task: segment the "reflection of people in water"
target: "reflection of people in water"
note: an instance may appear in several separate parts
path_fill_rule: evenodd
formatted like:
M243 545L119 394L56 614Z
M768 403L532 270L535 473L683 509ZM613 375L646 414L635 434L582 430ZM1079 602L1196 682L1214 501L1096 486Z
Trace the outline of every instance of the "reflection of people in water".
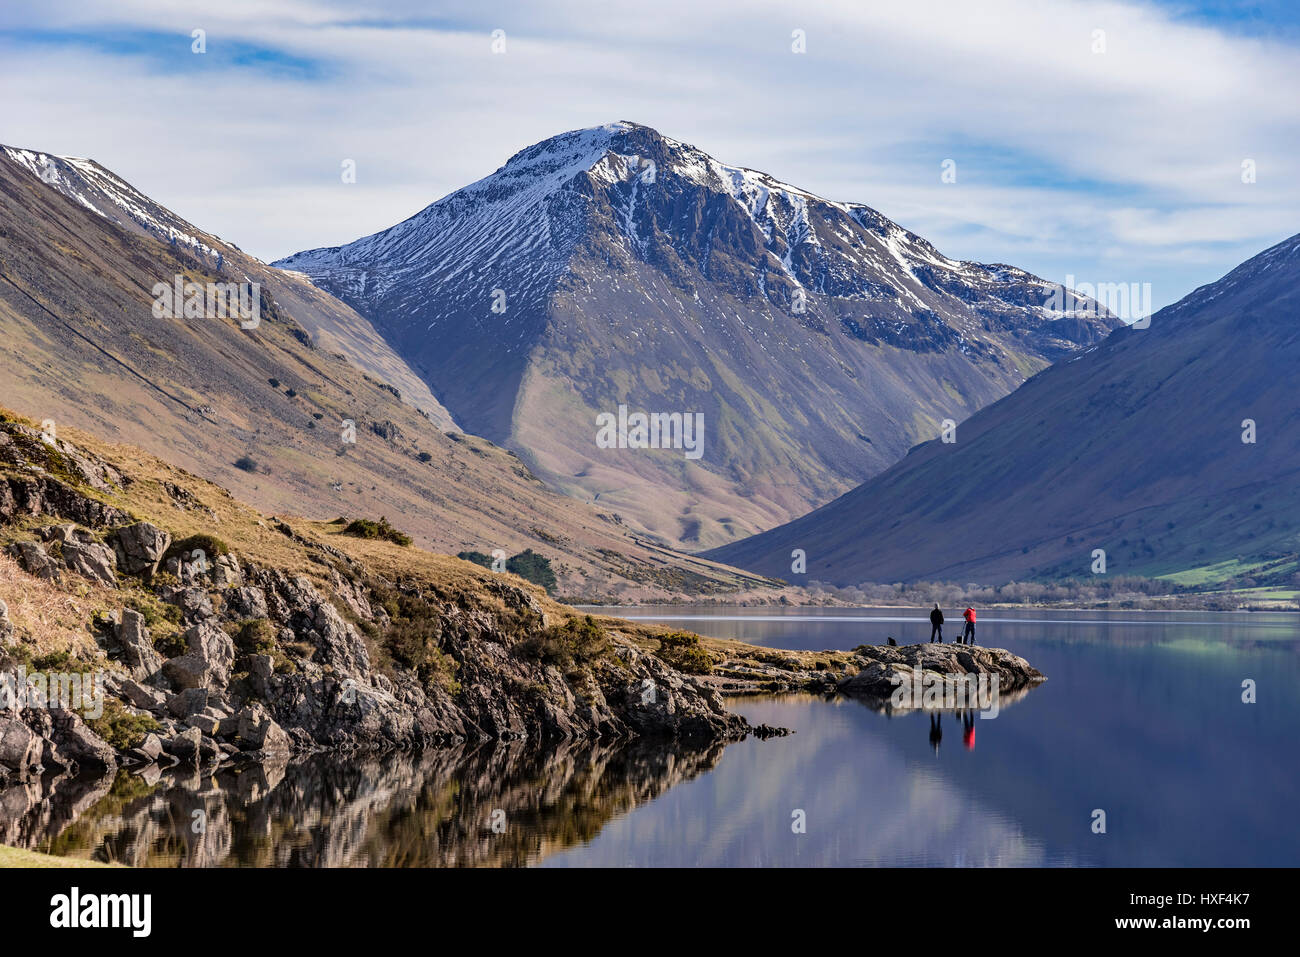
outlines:
M937 755L941 743L942 733L939 713L935 712L930 712L930 726L929 739L932 747Z
M973 750L975 746L975 714L974 710L967 710L962 714L963 728L963 743L968 750Z

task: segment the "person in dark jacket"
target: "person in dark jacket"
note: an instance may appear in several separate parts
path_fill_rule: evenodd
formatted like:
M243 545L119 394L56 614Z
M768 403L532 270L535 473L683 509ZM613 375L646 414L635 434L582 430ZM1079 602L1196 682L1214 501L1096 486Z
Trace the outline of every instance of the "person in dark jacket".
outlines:
M975 641L975 631L976 613L973 608L969 607L964 612L965 625L961 641L961 643L974 645Z
M944 622L944 617L941 611L938 603L936 603L929 616L932 626L932 630L930 642L936 642L936 637L939 643L943 643L942 634L942 625Z

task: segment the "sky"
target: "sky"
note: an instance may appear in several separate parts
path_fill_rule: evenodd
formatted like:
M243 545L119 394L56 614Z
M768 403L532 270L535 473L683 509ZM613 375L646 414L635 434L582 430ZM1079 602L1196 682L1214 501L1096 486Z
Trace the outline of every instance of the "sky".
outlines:
M515 151L560 132L622 120L644 123L733 165L752 167L827 198L868 204L957 259L1014 264L1053 281L1150 283L1154 306L1167 305L1300 228L1300 4L1284 2L1075 2L1071 0L983 0L979 3L878 0L680 0L581 2L246 0L207 2L44 0L0 5L0 144L93 158L186 219L268 262L305 248L338 245L385 228L500 167ZM355 183L340 175L346 160L355 162ZM203 30L204 52L195 52L194 30Z

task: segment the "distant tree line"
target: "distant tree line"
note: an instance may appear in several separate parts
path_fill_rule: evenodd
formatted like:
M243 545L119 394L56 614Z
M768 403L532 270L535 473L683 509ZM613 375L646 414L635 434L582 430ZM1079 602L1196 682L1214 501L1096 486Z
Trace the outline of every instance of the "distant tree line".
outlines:
M505 563L505 570L543 587L549 594L553 594L556 587L557 581L549 559L526 548L525 550L507 559ZM491 556L478 551L461 551L456 557L471 562L492 570L493 560Z
M1235 610L1251 604L1251 595L1233 589L1254 586L1254 580L1216 583L1212 592L1153 578L1115 575L1088 579L1069 579L1053 582L1011 582L997 586L943 582L885 583L865 582L855 586L838 586L816 581L809 583L807 591L815 600L818 596L853 604L919 607L936 603L948 607L1006 604L1044 605L1057 604L1082 607L1151 608L1179 608L1213 610Z

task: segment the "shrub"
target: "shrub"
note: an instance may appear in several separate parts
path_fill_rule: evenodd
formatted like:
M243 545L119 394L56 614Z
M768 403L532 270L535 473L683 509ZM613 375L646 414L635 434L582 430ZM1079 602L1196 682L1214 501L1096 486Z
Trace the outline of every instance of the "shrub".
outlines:
M491 568L492 562L491 556L478 551L460 551L456 557L462 560L468 561L489 569Z
M275 628L268 619L251 619L242 623L235 639L235 644L243 654L257 654L261 655L272 654L276 651L277 645Z
M711 655L699 643L699 636L691 633L683 632L672 632L659 637L660 646L657 656L666 663L678 670L690 674L709 674L714 670Z
M606 655L610 648L610 641L607 634L590 615L568 619L564 624L551 626L538 635L521 642L519 648L525 656L546 664L552 664L567 668L575 664L584 664Z
M243 471L254 474L258 472L261 468L258 462L250 456L246 455L241 457L234 462L234 466Z
M382 592L375 591L375 598L390 616L390 624L381 639L381 649L396 663L411 670L425 683L437 682L454 696L461 689L455 678L460 663L441 649L442 635L438 610L420 596L386 589Z
M87 725L110 745L119 750L136 747L141 743L147 734L157 732L161 727L151 715L137 715L129 711L117 700L105 698L104 709L100 717L86 720Z
M343 534L363 539L380 539L389 541L402 546L409 546L413 541L410 536L397 530L387 522L384 516L378 522L366 519L358 519L353 521L344 529Z

